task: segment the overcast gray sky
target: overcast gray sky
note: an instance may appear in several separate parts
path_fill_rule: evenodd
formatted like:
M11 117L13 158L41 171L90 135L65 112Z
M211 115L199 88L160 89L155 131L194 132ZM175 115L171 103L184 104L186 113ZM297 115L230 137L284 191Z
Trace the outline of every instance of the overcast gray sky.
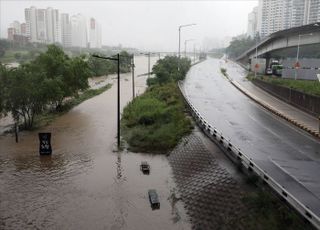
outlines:
M247 24L247 16L254 6L259 5L257 0L246 1L238 0L230 1L215 0L207 1L147 1L109 1L105 0L95 1L75 0L69 1L65 0L47 1L40 0L36 1L21 0L17 1L13 0L0 0L0 25L1 37L7 37L7 28L12 21L17 20L24 23L24 8L35 6L39 8L53 7L65 13L74 14L81 13L88 18L93 17L101 24L102 32L102 43L105 45L116 45L121 44L127 47L134 47L146 50L176 51L178 46L178 26L182 24L196 23L196 26L182 29L182 42L187 39L195 39L196 46L209 46L208 49L215 44L219 46L226 37L231 37L246 32Z

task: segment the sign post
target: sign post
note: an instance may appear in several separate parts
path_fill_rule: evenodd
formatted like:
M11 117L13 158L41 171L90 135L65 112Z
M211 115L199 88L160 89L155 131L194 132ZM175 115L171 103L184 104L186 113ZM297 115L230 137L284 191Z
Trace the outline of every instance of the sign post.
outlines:
M40 140L39 151L40 155L50 155L52 154L51 139L51 133L41 133L37 134L39 135L39 142Z

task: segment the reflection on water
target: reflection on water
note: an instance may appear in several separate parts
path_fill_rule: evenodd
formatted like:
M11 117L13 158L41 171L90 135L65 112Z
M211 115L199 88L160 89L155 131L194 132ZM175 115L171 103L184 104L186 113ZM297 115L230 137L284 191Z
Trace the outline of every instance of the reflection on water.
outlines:
M33 132L21 132L20 141L17 145L11 135L0 136L0 229L191 229L182 207L178 208L179 204L169 199L175 186L172 180L170 167L165 156L159 156L113 151L116 143L116 86L100 95L83 103L64 115L57 119L49 126ZM52 132L52 156L39 156L39 149L38 132ZM122 95L121 102L123 107L132 97L131 84L131 74L123 74L121 84ZM147 191L152 188L157 190L161 204L161 210L151 211ZM147 58L136 58L136 74L146 73L147 68ZM142 160L150 162L152 169L151 174L147 176L143 175L139 167ZM141 93L145 87L145 76L135 79ZM177 220L177 215L183 217Z

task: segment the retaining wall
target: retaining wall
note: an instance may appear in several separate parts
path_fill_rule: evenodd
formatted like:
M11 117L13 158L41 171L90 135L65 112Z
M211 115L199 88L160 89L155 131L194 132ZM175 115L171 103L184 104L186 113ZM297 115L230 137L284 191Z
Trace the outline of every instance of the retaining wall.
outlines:
M299 108L316 117L320 115L320 97L315 96L304 93L290 88L285 87L272 84L258 79L254 79L252 82L257 86L282 100L295 106Z

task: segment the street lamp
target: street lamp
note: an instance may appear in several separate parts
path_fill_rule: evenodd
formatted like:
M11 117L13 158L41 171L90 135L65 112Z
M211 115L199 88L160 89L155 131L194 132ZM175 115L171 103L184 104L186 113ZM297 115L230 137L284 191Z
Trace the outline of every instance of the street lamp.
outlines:
M299 62L299 58L300 44L300 40L302 36L311 36L314 34L310 33L308 34L299 34L298 37L298 41L297 52L296 59L295 70L296 68L295 75L295 80L297 80L297 71L299 63L298 60ZM315 25L317 25L316 23Z
M179 28L179 43L178 56L180 60L180 51L181 37L181 28L186 27L197 25L194 23L191 24L180 25Z
M258 47L257 42L258 37L256 33L255 40L256 44L255 53L256 54L255 57L255 63L256 61L255 65L254 69L255 67L255 77L256 79L257 71L256 65L258 64L257 61L257 51Z
M185 50L184 51L185 55L183 56L187 57L186 52L187 54L187 43L191 41L194 41L196 39L189 39L185 40L184 44L185 42Z
M97 55L92 55L92 57L94 57L106 60L110 60L117 61L117 77L118 75L117 81L118 79L117 88L117 141L118 149L120 146L120 56L119 52L116 56L116 59L113 55L113 57L105 57Z
M135 97L135 87L134 72L135 65L134 62L134 54L132 54L131 64L132 72L132 86L133 100Z

